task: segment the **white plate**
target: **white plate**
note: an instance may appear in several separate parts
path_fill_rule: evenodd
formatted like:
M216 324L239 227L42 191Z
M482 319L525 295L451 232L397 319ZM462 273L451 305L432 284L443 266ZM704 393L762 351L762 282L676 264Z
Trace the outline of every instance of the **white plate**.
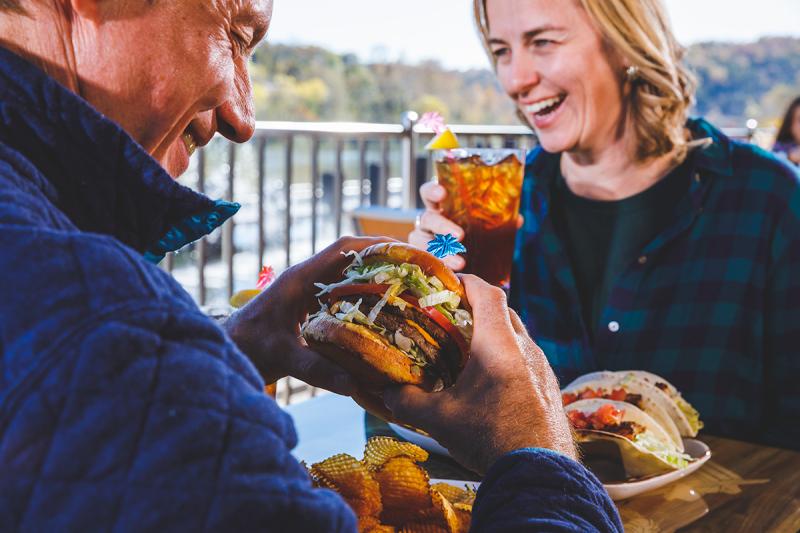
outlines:
M393 423L389 423L390 428L404 439L430 452L439 454L440 455L449 456L449 452L433 438L421 434L417 432Z
M711 452L708 446L701 441L694 439L683 439L685 452L695 460L685 468L638 481L603 484L613 500L623 500L645 492L657 489L684 477L696 471L711 457ZM391 428L400 436L430 452L448 456L450 454L436 440L395 424L390 424ZM469 482L449 480L435 480L439 482L445 482L462 488L465 483L472 484L476 489L480 486L480 482Z
M711 449L700 440L683 438L685 453L696 459L686 467L682 469L669 472L643 480L609 484L603 484L613 500L622 500L649 491L657 489L684 477L698 470L711 456Z

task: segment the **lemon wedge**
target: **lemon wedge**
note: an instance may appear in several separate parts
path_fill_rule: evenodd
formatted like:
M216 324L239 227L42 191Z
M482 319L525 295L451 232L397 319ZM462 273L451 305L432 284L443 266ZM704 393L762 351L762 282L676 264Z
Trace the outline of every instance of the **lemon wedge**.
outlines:
M259 289L245 289L237 292L231 297L230 302L231 306L238 309L242 307L261 292Z
M447 128L432 139L425 147L426 150L442 150L459 148L459 144L456 135L448 128Z

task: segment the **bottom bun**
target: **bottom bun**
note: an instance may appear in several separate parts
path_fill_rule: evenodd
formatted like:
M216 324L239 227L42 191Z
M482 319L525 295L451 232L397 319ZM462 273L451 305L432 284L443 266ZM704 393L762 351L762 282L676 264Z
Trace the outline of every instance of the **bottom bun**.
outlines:
M396 347L390 345L381 337L364 326L342 321L326 313L320 313L303 326L302 334L310 348L336 363L354 376L363 391L380 391L390 384L411 384L430 389L433 385L422 370L414 365L412 360Z

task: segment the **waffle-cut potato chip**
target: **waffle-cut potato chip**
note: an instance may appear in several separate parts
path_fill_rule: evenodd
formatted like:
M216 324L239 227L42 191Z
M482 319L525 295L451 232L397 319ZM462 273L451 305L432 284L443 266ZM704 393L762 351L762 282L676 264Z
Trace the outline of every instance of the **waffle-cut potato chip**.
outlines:
M458 531L466 533L469 531L471 523L472 513L472 504L456 503L453 505L458 521Z
M429 456L428 452L417 446L411 443L398 441L389 437L373 437L368 440L366 445L363 459L365 463L370 470L376 470L380 468L389 460L395 457L404 456L410 458L415 462L423 462L427 460Z
M381 524L378 518L372 517L365 517L367 518L358 517L359 521L358 525L360 533L396 533L396 528L392 526Z
M364 459L360 461L346 454L336 455L309 467L303 463L316 486L337 490L357 515L360 533L468 533L475 491L468 488L463 489L445 484L437 484L431 488L428 473L417 462L428 460L428 453L412 444L385 437L374 437L367 442Z
M365 533L396 533L396 528L392 526L379 524L375 526L368 529L364 529Z
M454 503L453 505L454 509L467 512L472 514L473 504L465 503Z
M456 512L451 503L438 491L431 490L432 504L432 510L425 514L436 522L440 522L445 526L445 530L449 533L459 533L459 520Z
M452 504L461 503L467 503L471 505L475 501L476 491L468 489L465 481L465 488L460 488L447 483L438 483L431 485L431 489L438 491Z
M381 498L383 503L382 522L398 526L422 516L431 509L433 504L427 472L408 457L395 457L386 462L379 470L373 473L381 489Z
M363 463L346 454L338 454L311 466L310 473L312 478L318 486L334 489L346 500L357 516L360 524L367 516L375 519L376 524L381 523L378 519L382 509L380 487L367 470Z
M432 523L428 523L424 522L422 523L409 523L404 526L400 529L400 533L448 533L447 529L446 529L439 525Z

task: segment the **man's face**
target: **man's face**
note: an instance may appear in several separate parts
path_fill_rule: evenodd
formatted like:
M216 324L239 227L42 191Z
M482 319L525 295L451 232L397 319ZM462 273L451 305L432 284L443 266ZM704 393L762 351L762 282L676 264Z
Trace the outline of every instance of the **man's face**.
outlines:
M204 0L200 1L144 0L121 0L113 2L98 2L100 12L99 21L80 20L75 24L73 36L81 95L102 112L117 122L175 177L186 171L193 147L205 145L217 131L234 141L243 142L252 136L254 128L253 102L247 63L254 47L265 35L271 19L272 0Z

